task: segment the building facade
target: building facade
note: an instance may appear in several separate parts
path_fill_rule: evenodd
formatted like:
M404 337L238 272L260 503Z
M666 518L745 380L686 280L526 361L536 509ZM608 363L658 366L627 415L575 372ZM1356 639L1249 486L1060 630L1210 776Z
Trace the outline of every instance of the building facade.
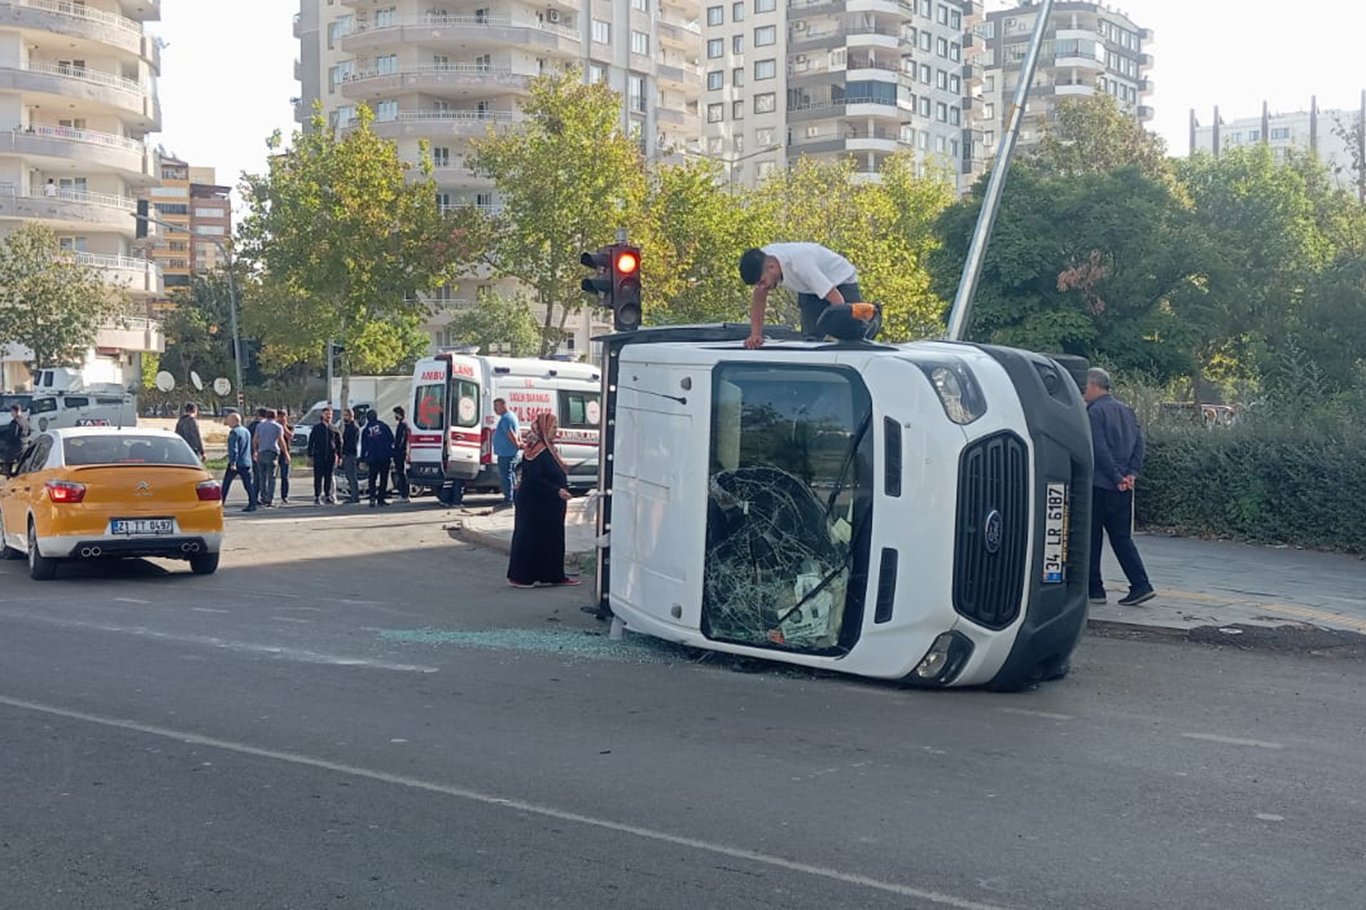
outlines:
M887 156L911 149L924 166L942 168L963 189L973 170L976 142L967 117L973 74L971 32L984 14L979 0L737 0L706 7L704 15L703 108L705 156L724 162L729 179L753 187L774 170L806 156L821 159L852 157L863 179L874 179Z
M1059 104L1065 99L1107 93L1141 123L1152 120L1154 112L1147 102L1153 88L1149 73L1154 62L1148 47L1154 34L1120 11L1100 3L1077 0L1061 0L1054 5L1020 131L1020 146L1036 143L1055 120ZM975 31L974 42L983 48L977 60L982 69L981 84L973 103L974 123L981 133L984 153L990 158L1005 124L1005 118L1020 80L1025 55L1038 15L1036 0L1019 0L1019 6L990 12Z
M144 30L144 23L160 19L160 0L0 0L0 235L34 220L55 231L63 248L99 272L111 287L123 288L134 302L143 305L163 293L162 269L134 253L136 198L161 178L156 154L144 138L162 127L157 88L161 62L161 44ZM86 367L105 381L130 381L139 375L141 354L165 347L158 326L145 318L136 317L102 331ZM0 354L7 389L25 384L28 352L7 348Z
M296 120L307 129L317 102L329 127L343 129L354 122L358 105L365 104L375 113L374 132L396 142L404 160L418 161L420 142L429 143L440 205L498 209L502 203L492 182L476 177L464 164L470 140L485 135L489 127L516 123L532 77L577 65L590 82L605 82L622 95L621 128L638 138L647 156L678 159L696 145L700 133L699 100L700 8L696 0L545 0L539 3L499 0L479 4L414 0L302 0L294 28L302 49L295 74L303 87L296 106ZM459 315L485 293L500 289L486 276L472 274L437 296L438 311L429 327L434 347L451 343L459 331ZM587 308L564 346L574 352L588 351L588 338L604 327L600 314Z
M1214 154L1251 145L1266 144L1277 158L1285 159L1292 149L1313 154L1328 168L1339 188L1366 196L1360 176L1354 172L1355 157L1353 146L1358 146L1357 152L1366 161L1366 149L1360 148L1364 138L1357 126L1366 116L1366 97L1360 110L1319 110L1314 100L1308 110L1279 113L1270 112L1264 104L1262 116L1240 118L1224 123L1216 107L1210 126L1200 126L1195 112L1191 110L1191 136L1189 152Z
M167 296L153 305L161 310L175 306L169 295L176 289L190 287L193 274L214 270L224 264L223 256L215 242L226 243L231 239L231 215L230 188L216 185L216 169L209 167L195 167L163 152L160 156L160 182L146 191L145 196L150 202L153 216L165 224L154 227L154 239L149 245L150 258L161 267Z

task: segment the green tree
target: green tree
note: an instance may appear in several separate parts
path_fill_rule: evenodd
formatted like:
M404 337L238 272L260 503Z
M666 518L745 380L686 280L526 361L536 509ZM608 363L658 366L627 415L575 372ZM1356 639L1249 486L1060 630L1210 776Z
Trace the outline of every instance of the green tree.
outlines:
M560 343L568 315L591 302L579 288L584 272L579 260L581 253L612 242L616 227L626 226L628 204L645 199L645 176L638 144L620 130L621 98L602 84L585 85L580 71L574 69L534 79L523 107L525 121L520 127L491 130L487 138L476 140L467 162L475 174L492 179L504 201L503 212L473 218L483 222L489 240L482 260L497 277L516 279L529 290L543 315L541 353L551 355Z
M1021 159L1046 176L1067 177L1107 173L1123 167L1135 167L1148 178L1161 178L1171 174L1163 140L1143 127L1133 115L1122 110L1113 95L1098 93L1093 95L1064 99L1057 107L1057 122L1051 126L1037 146L1022 155Z
M476 345L485 353L496 350L513 357L532 357L541 354L541 330L528 297L523 293L510 295L486 294L481 296L472 310L459 313L453 324L457 328L459 343L467 345Z
M400 366L412 356L426 308L418 294L443 285L473 258L470 235L439 211L428 158L415 165L401 160L395 144L377 136L371 128L373 114L361 105L356 125L339 138L316 111L310 132L296 133L289 149L272 157L267 175L248 176L243 184L248 213L240 231L241 256L255 272L256 284L244 296L244 322L263 342L262 359L277 368L320 362L329 338L345 348L340 360L344 395L348 395L351 369L382 371Z
M105 285L97 272L61 249L56 236L44 225L29 223L0 239L0 344L20 346L31 352L28 367L79 366L94 343L99 328L121 312L122 293Z
M163 320L167 349L160 359L160 368L171 371L178 382L185 383L191 370L210 380L216 376L233 376L233 345L231 331L231 298L226 274L221 272L194 275L190 286L176 291L172 296L176 306Z

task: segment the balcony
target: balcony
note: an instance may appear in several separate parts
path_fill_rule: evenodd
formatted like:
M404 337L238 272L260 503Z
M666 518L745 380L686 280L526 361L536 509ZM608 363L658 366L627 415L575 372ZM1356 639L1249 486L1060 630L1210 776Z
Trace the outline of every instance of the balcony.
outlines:
M135 294L160 294L164 292L164 279L160 267L151 261L129 257L95 254L84 252L70 252L75 260L99 272L105 284L121 288Z
M522 45L531 53L551 51L567 56L578 56L582 49L582 38L577 30L550 22L499 16L459 16L436 14L417 19L358 25L355 31L341 37L341 48L348 53L365 52L401 44L422 46L433 49L449 44L463 49L470 45Z
M132 215L136 208L136 201L130 198L61 188L53 195L25 193L13 187L0 186L0 218L17 218L55 222L57 226L74 230L93 229L119 232L131 235L136 225Z
M836 100L825 99L817 100L805 100L788 106L788 115L790 121L805 121L844 117L902 120L902 113L896 101L882 98L855 97Z
M414 111L400 111L393 120L375 121L371 127L377 135L392 139L419 138L480 138L486 135L489 127L520 122L525 118L521 112L484 110L418 110ZM358 124L354 121L341 125L343 129L352 128Z
M687 22L668 16L662 16L657 19L657 30L661 45L683 51L695 53L701 48L701 26L695 22Z
M0 5L0 25L37 30L98 42L140 57L159 69L160 48L152 37L144 34L142 23L124 16L64 0L9 0Z
M146 131L159 131L161 117L160 104L151 88L137 81L104 71L31 60L25 67L0 67L0 90L37 93L59 97L67 101L84 101L116 109L121 113L137 118L137 127Z
M667 63L661 62L656 65L656 75L660 82L671 86L693 90L700 85L702 79L700 66L695 63Z
M339 88L345 98L359 100L389 97L403 91L420 91L438 94L444 89L471 89L496 93L524 93L536 72L516 70L508 64L451 63L447 64L423 64L394 73L361 72L344 81Z
M98 167L107 167L148 180L158 180L155 155L144 143L124 136L89 130L31 124L0 133L0 151L29 156L60 159Z
M1146 122L1155 118L1155 111L1153 107L1145 105L1139 105L1136 110L1137 114L1137 118L1141 121Z
M143 317L125 317L112 324L99 329L96 336L95 346L99 348L108 348L131 352L148 353L160 353L165 351L165 338L163 328L159 322Z
M135 8L129 12L133 13L130 17L143 22L161 20L161 0L137 0ZM123 4L129 0L121 0Z

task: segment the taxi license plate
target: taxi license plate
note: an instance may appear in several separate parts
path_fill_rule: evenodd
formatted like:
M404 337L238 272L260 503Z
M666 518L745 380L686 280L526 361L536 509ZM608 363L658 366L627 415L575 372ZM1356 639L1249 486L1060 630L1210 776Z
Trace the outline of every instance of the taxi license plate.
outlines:
M156 536L169 535L175 533L175 523L173 519L159 519L114 519L111 523L111 534L121 536Z
M1065 581L1065 567L1067 555L1067 537L1069 513L1068 486L1064 483L1049 483L1047 487L1045 508L1046 512L1045 535L1043 549L1043 582L1047 584L1061 583Z

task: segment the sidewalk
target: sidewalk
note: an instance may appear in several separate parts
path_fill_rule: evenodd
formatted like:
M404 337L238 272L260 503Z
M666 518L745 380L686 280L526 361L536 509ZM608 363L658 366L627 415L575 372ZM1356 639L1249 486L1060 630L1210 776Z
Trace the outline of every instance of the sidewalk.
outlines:
M1356 557L1283 548L1145 534L1135 538L1159 597L1141 606L1126 609L1115 603L1129 588L1107 544L1103 572L1110 597L1108 604L1090 606L1091 621L1181 632L1200 627L1236 625L1332 629L1366 634L1366 562ZM510 546L513 524L512 510L463 516L459 535L473 543L507 552ZM594 552L594 506L584 500L572 501L566 531L567 554Z

